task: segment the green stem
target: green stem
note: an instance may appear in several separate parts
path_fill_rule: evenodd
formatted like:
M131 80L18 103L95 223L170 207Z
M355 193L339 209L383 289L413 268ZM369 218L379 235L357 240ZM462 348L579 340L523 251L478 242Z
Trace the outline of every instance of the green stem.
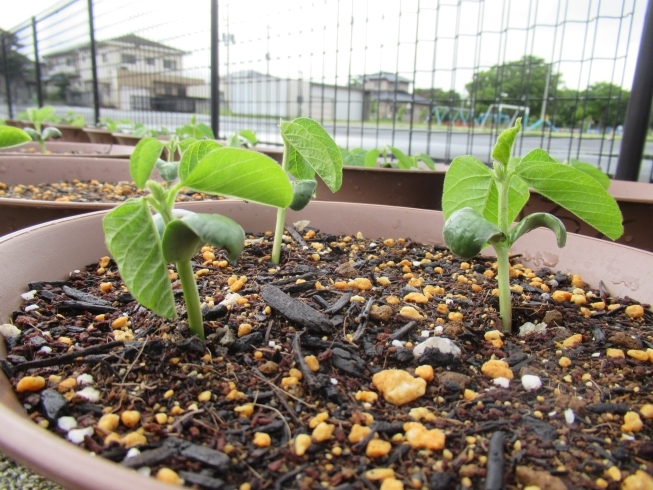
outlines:
M204 335L203 320L201 310L199 293L190 261L181 261L176 263L177 272L181 283L187 312L189 328L192 335L195 335L204 341Z
M510 332L512 327L511 293L510 289L509 262L509 245L496 243L493 245L495 249L497 257L497 273L498 271L497 281L499 292L499 308L502 325L503 332Z
M46 149L45 141L41 139L39 139L38 142L40 149L40 150L42 154L46 154L47 152L47 147Z
M284 231L285 218L286 214L286 208L277 208L277 217L276 222L275 231L271 261L276 264L279 264L280 260L281 249L282 239Z
M281 248L284 229L286 213L286 208L277 208L277 216L271 260L274 264L279 264L280 260ZM288 147L284 140L284 150L281 167L286 173L288 170Z

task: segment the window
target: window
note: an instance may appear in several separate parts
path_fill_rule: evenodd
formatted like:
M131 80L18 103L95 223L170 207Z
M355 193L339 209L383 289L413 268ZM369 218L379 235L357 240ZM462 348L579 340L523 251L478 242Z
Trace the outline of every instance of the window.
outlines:
M164 60L163 63L164 68L167 69L176 69L176 62L173 60Z
M67 58L66 61L66 65L68 66L72 66L73 64L73 59L71 58Z
M121 62L127 64L135 64L136 62L136 57L135 55L123 54L121 56Z
M108 61L108 57L107 54L102 54L102 61L106 63Z
M165 85L164 90L165 95L172 95L173 91L173 87L170 85Z
M155 63L155 59L153 58L146 58L145 60L147 65L154 65Z

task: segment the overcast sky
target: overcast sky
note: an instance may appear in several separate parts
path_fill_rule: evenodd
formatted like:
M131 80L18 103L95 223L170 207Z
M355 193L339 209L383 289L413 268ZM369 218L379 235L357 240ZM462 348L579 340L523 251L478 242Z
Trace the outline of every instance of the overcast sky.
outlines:
M381 71L395 72L415 82L417 87L456 88L461 94L475 71L532 54L553 63L553 69L562 73L564 85L581 89L598 81L613 82L630 90L646 6L646 0L404 0L258 0L236 1L219 0L220 31L233 35L234 42L220 48L220 74L250 69L282 77L301 78L345 85L349 77ZM131 32L189 52L184 58L185 75L208 80L209 52L209 0L95 0L97 39L102 40ZM87 42L86 1L81 1L40 24L41 54ZM4 1L0 27L9 29L59 3L51 0L26 0L15 2ZM27 41L32 33L26 29L21 33Z

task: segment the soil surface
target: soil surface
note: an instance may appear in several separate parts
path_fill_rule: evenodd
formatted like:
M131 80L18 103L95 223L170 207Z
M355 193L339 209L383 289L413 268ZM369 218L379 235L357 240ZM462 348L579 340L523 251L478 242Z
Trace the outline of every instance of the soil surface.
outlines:
M31 294L12 320L21 333L8 341L9 357L1 364L34 422L112 461L169 482L210 489L317 488L514 489L649 488L632 483L653 484L643 471L653 471L652 389L653 366L646 348L653 347L652 314L628 298L613 298L602 285L587 286L580 277L549 270L529 271L513 256L514 330L531 321L535 333L499 335L494 261L484 257L464 262L442 249L425 246L405 238L375 240L291 231L279 266L270 263L271 237L251 237L236 265L228 265L222 252L206 246L196 257L194 267L204 306L206 343L188 336L180 285L172 266L169 271L178 302L179 320L163 320L139 305L124 288L115 264L104 259L70 275L64 282L30 283ZM436 343L432 348L417 347L424 341Z
M84 202L119 203L129 198L141 197L150 193L139 188L132 182L101 182L96 180L82 181L76 179L70 182L44 183L36 185L26 185L22 184L10 185L0 182L0 197L7 198L64 202ZM207 194L182 189L175 201L180 202L195 201L216 198Z

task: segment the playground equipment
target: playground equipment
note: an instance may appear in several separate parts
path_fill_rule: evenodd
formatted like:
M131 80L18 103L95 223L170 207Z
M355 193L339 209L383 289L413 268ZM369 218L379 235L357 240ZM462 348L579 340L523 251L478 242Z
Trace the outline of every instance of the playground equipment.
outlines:
M442 125L444 121L448 121L454 125L456 121L460 121L463 125L467 125L470 118L470 113L471 109L460 107L438 106L434 106L431 111L432 117L436 120L438 125Z
M547 118L543 119L539 119L531 125L526 127L526 131L531 131L538 130L541 126L545 129L550 129L555 132L557 132L560 130Z
M519 106L500 103L501 104L492 104L488 107L487 111L479 116L477 120L480 127L484 127L488 118L492 117L492 121L496 124L501 125L506 125L510 127L514 125L514 123L520 112L524 112L523 121L523 126L527 125L530 110L528 106ZM515 111L510 117L502 112L507 109Z

